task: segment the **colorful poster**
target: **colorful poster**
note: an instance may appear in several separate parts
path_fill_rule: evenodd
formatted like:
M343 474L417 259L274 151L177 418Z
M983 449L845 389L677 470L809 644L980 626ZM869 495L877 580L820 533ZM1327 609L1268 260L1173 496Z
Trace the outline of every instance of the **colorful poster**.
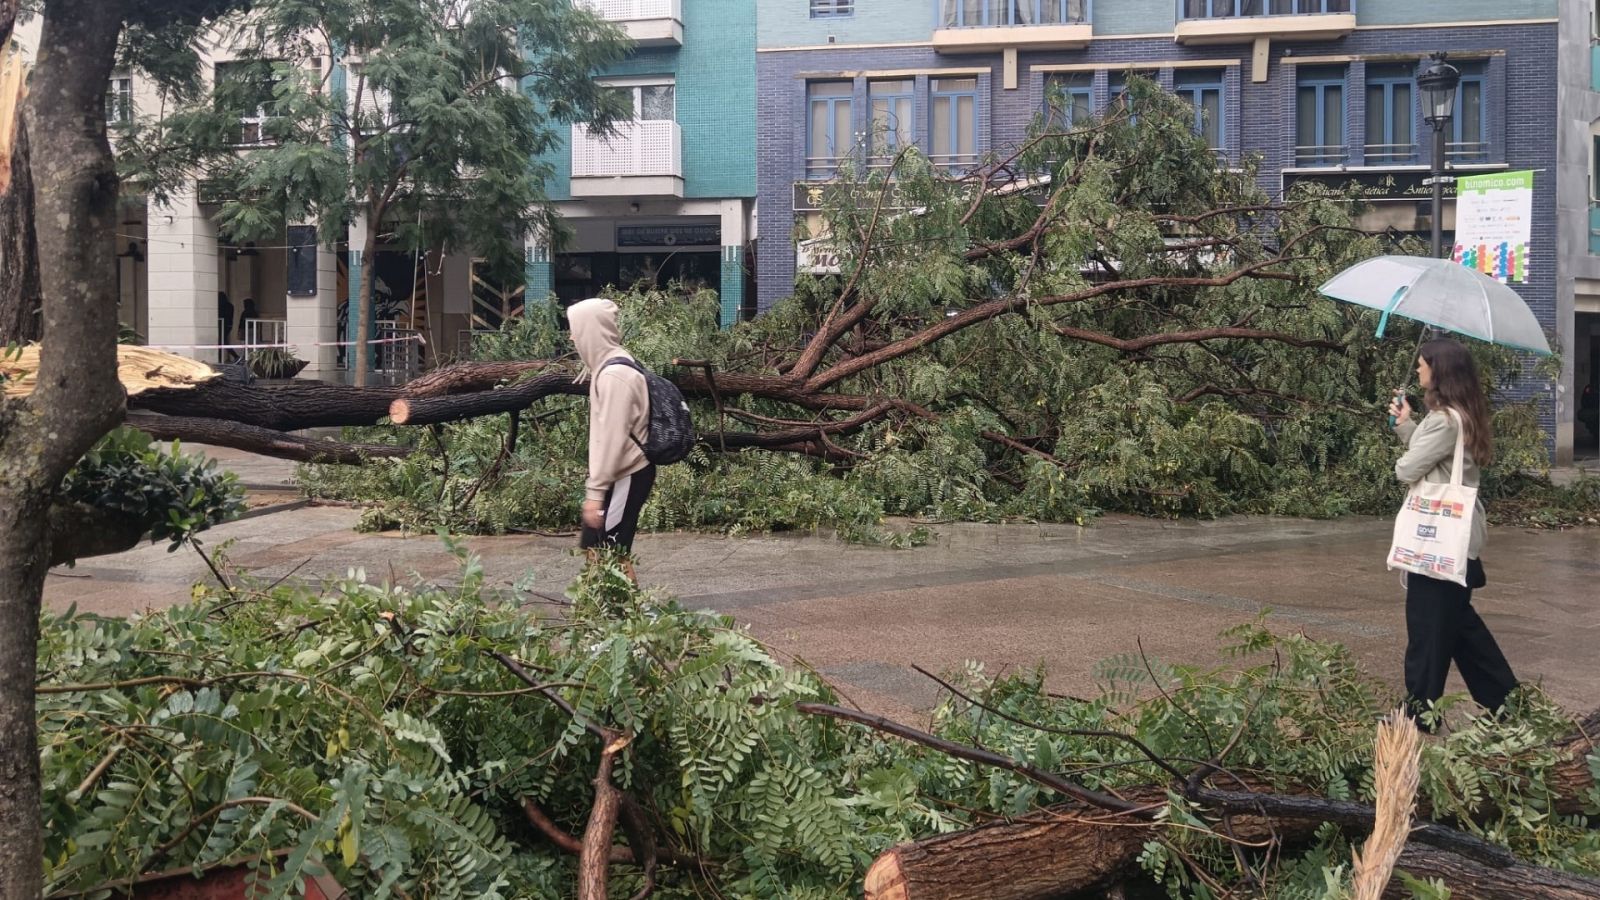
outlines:
M1456 178L1456 233L1453 260L1504 282L1526 282L1528 274L1534 171L1528 170Z

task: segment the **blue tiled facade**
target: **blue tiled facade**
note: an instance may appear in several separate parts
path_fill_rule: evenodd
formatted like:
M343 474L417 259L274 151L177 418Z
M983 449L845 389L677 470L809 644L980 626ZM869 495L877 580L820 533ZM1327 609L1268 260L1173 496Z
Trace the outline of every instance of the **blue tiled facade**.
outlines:
M1359 26L1342 38L1312 42L1273 40L1262 81L1256 81L1251 42L1191 47L1174 42L1174 8L1167 0L1121 4L1100 0L1094 6L1094 37L1083 50L1017 51L1016 89L1005 89L1003 53L948 53L931 46L932 21L921 17L930 0L857 0L859 32L850 18L808 22L785 38L766 14L771 7L792 19L800 3L760 0L758 67L758 308L765 309L791 293L796 273L794 185L805 180L807 82L848 77L855 82L854 129L867 130L866 87L874 72L915 73L917 138L925 152L928 85L941 71L980 72L979 151L1017 145L1044 101L1046 67L1068 66L1091 84L1094 109L1103 109L1109 97L1109 76L1136 66L1169 90L1181 72L1221 70L1227 131L1222 144L1229 154L1260 153L1262 187L1276 195L1283 189L1283 170L1295 168L1296 84L1301 66L1319 61L1344 71L1346 168L1350 173L1396 171L1425 174L1431 160L1431 131L1416 112L1412 132L1416 156L1402 165L1378 165L1364 157L1367 68L1419 60L1439 49L1484 69L1486 160L1459 172L1536 169L1532 243L1536 254L1527 284L1517 286L1548 330L1570 327L1557 321L1555 140L1557 43L1554 3L1449 4L1453 23L1469 11L1485 22L1419 28L1418 13L1440 18L1442 4L1364 2ZM1510 389L1515 396L1548 395L1552 386L1531 380ZM1107 18L1115 16L1115 34L1102 37ZM919 30L908 27L907 18L920 18ZM1142 18L1128 15L1135 5L1144 11Z
M627 252L662 263L694 257L693 278L720 292L725 326L745 311L747 275L743 261L750 237L747 221L756 194L755 127L755 66L756 10L753 0L681 0L681 43L640 47L596 77L606 79L647 79L673 85L673 118L680 132L681 184L668 194L657 184L631 192L620 190L600 196L574 197L571 133L562 134L544 159L554 169L545 190L577 235L565 248L530 248L527 266L527 295L534 299L562 293L562 251L582 256L594 269L586 288L593 291L628 279L616 261ZM617 229L632 226L701 229L715 224L721 241L687 246L620 247L613 237ZM595 257L607 257L610 263L595 263Z

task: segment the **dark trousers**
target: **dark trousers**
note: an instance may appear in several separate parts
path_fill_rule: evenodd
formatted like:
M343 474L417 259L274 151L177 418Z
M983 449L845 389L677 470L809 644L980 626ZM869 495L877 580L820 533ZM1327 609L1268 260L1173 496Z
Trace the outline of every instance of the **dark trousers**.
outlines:
M1486 584L1481 564L1476 559L1469 561L1468 587L1410 572L1407 577L1406 610L1408 641L1405 657L1405 682L1414 715L1442 696L1450 665L1454 660L1474 701L1492 712L1499 709L1518 682L1486 624L1471 605L1472 589Z
M637 528L639 515L653 487L656 476L656 466L649 463L646 467L620 479L611 487L603 501L604 523L600 529L583 526L580 533L580 548L614 547L630 553Z

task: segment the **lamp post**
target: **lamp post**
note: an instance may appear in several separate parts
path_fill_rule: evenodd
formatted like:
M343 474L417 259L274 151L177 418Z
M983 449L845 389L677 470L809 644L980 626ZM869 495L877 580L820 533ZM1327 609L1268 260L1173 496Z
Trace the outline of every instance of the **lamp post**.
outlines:
M1425 105L1425 120L1433 129L1432 171L1430 180L1432 187L1431 244L1434 259L1442 256L1442 218L1443 188L1445 181L1446 147L1445 130L1452 120L1456 93L1460 80L1460 72L1445 61L1446 53L1436 52L1430 56L1431 62L1415 79Z

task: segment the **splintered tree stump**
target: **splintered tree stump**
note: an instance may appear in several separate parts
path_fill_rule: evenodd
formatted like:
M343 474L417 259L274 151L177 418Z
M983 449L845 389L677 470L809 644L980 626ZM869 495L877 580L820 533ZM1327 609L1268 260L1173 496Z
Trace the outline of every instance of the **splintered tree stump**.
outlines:
M1082 808L1054 820L1034 820L977 828L897 847L878 857L863 879L866 900L1046 900L1095 888L1119 879L1134 862L1152 830L1149 823ZM1101 819L1105 824L1086 824L1079 816Z

